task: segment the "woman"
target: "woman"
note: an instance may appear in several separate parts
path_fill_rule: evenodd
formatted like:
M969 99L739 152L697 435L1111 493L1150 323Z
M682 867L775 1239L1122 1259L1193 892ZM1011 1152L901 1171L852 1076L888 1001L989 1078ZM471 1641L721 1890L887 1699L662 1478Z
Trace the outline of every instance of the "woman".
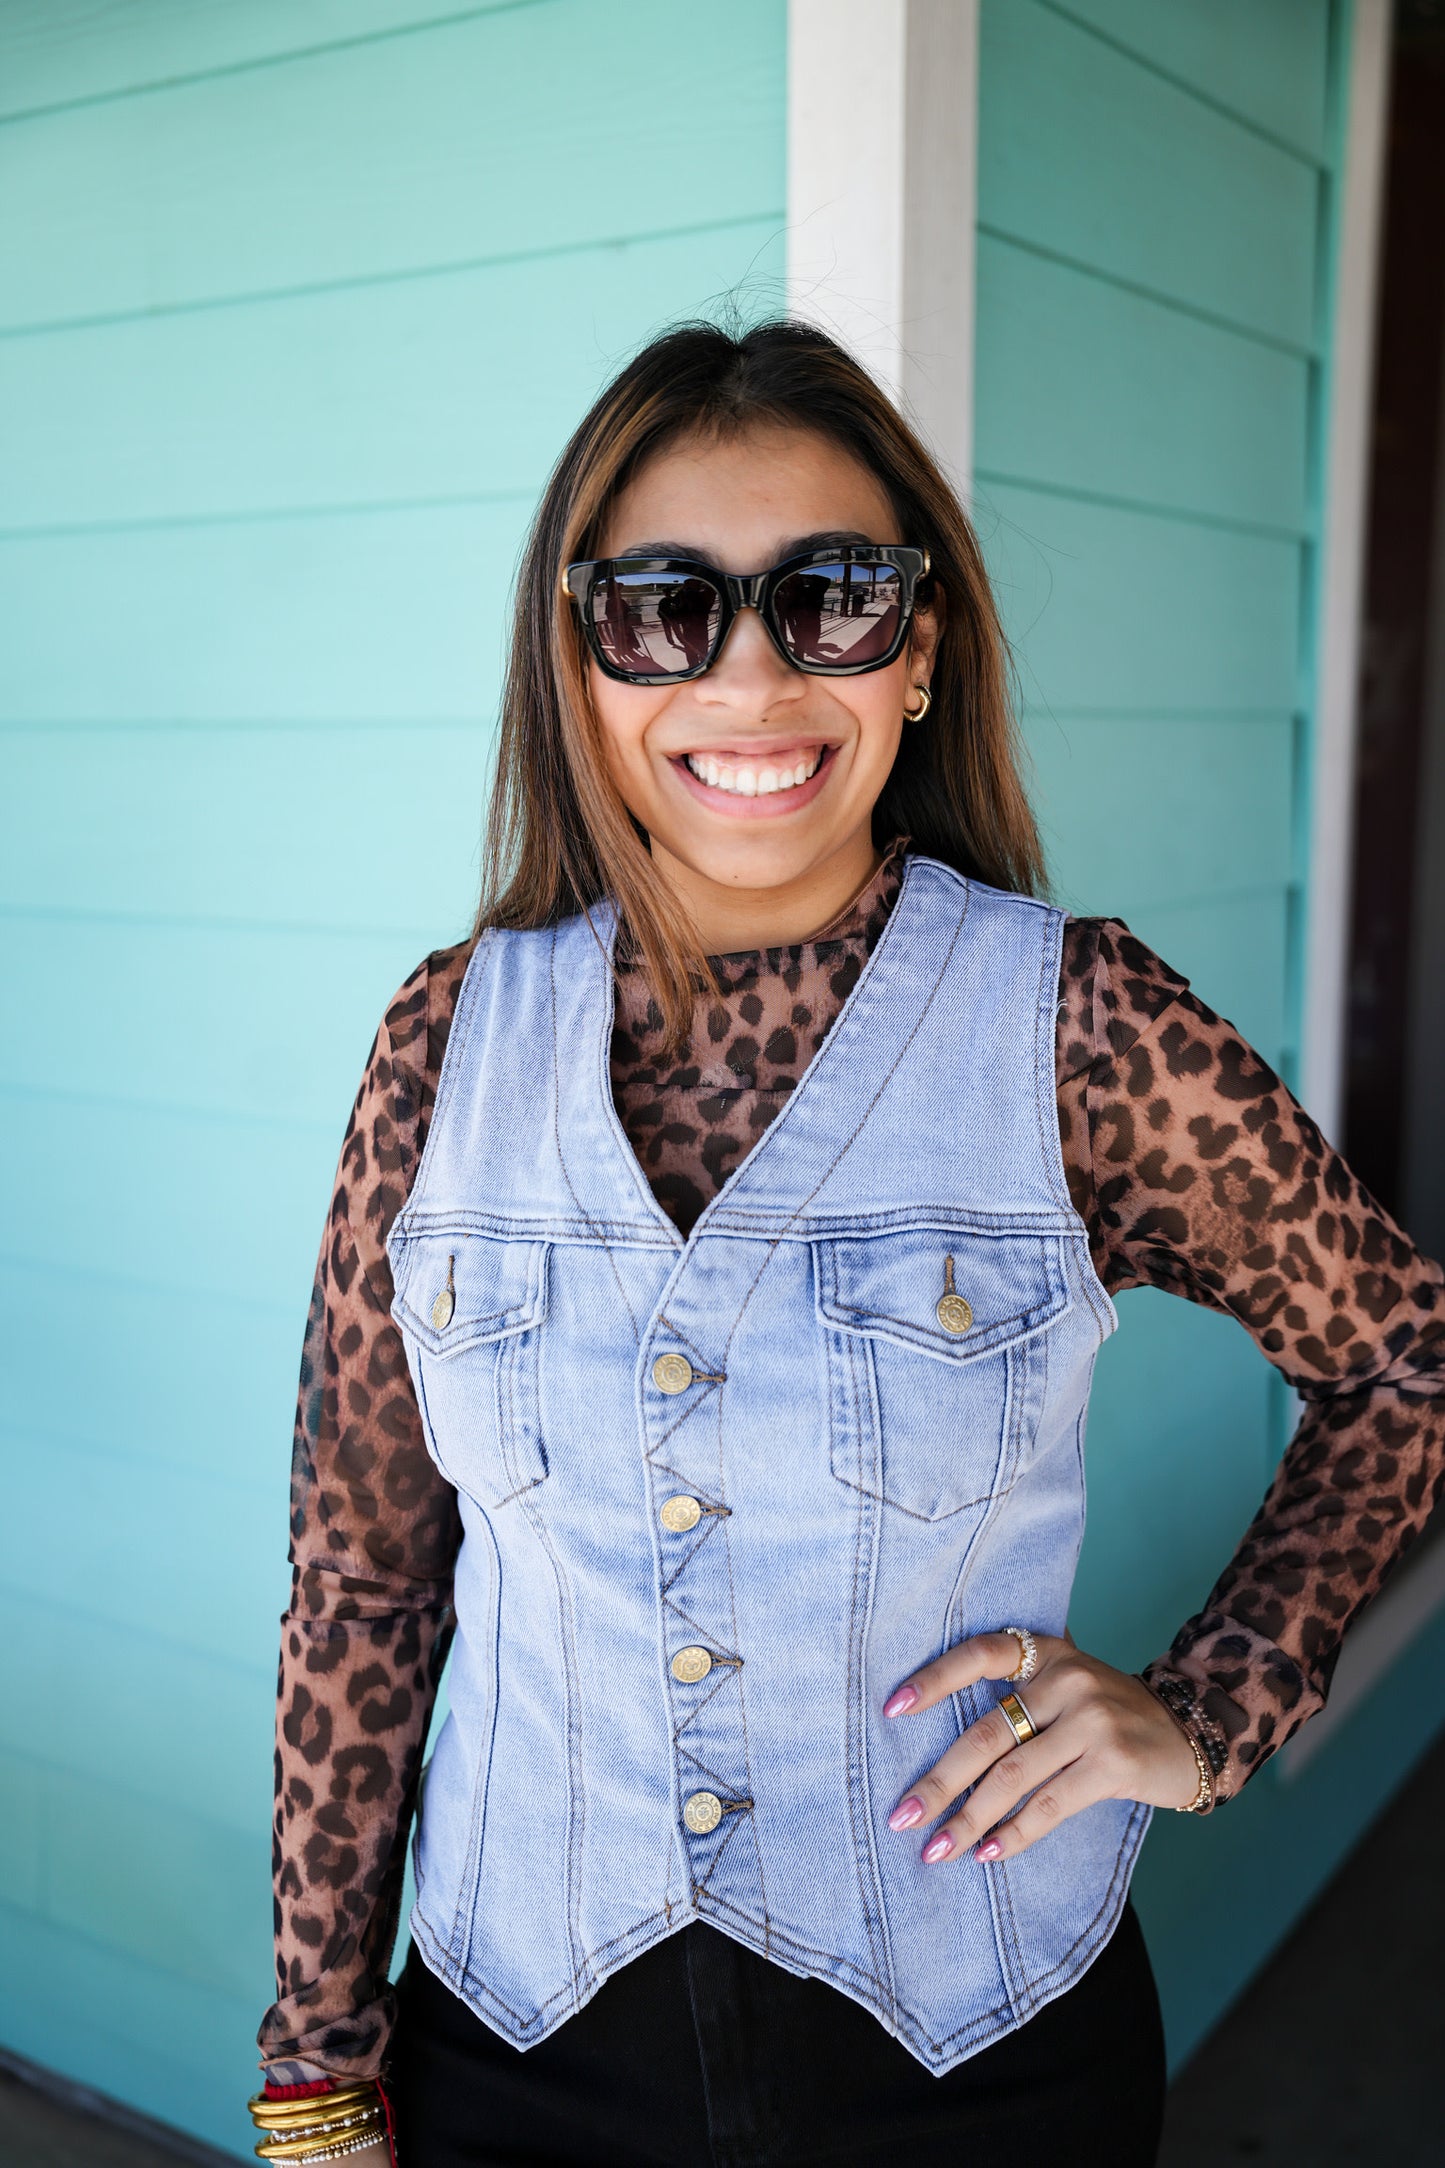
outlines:
M972 529L927 452L864 373L818 332L773 324L734 340L707 326L668 334L621 372L576 432L545 492L522 572L477 933L422 963L385 1012L346 1137L308 1325L294 1460L294 1602L283 1624L276 1773L278 2000L261 2025L268 2157L385 2159L390 2120L403 2168L482 2162L898 2162L930 2140L1023 2142L1041 2160L1152 2161L1163 2094L1158 2002L1126 1887L1151 1808L1210 1812L1321 1705L1342 1634L1428 1516L1442 1468L1442 1277L1363 1191L1264 1061L1118 920L1072 919L1037 899L1041 852L1017 770L1001 637ZM1074 1647L1065 1620L1083 1513L1080 1449L1091 1368L1121 1288L1150 1283L1236 1316L1305 1401L1305 1415L1259 1515L1200 1613L1138 1678ZM448 1646L450 1701L419 1816L413 1946L397 1992L386 1979L428 1716Z

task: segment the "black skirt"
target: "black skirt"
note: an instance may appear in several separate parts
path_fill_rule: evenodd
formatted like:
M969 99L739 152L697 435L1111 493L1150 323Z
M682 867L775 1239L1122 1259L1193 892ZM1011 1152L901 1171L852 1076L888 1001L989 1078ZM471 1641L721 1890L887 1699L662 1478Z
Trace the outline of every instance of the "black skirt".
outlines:
M1027 2161L1030 2168L1151 2168L1158 2151L1164 2092L1163 2035L1155 1983L1136 1916L1128 1906L1110 1942L1076 1984L1020 2028L941 2076L934 2076L862 2007L823 1981L795 1976L705 1924L695 1921L631 1961L555 2032L524 2052L499 2037L426 1968L413 1947L404 1969L390 2071L401 2168L654 2168L771 2168L804 2163L915 2168L940 2143L949 2162Z

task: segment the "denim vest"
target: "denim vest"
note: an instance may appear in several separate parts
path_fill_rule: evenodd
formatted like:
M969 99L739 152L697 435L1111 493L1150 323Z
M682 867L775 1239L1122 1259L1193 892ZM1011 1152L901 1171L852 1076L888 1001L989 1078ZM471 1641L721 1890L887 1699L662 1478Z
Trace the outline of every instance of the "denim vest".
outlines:
M610 1097L612 907L542 930L485 934L462 987L421 1168L388 1242L400 1326L433 1457L458 1495L463 1524L447 1717L430 1762L415 1850L414 1936L429 1966L493 2029L523 2049L555 2030L635 1954L696 1918L856 1999L936 2074L1016 2027L1078 1979L1115 1927L1150 1810L1127 1801L1095 1804L1007 1863L920 1864L921 1833L890 1834L885 1817L906 1788L1007 1688L990 1682L918 1715L885 1722L880 1705L903 1676L965 1636L1011 1624L1062 1631L1084 1523L1083 1435L1094 1355L1117 1321L1066 1188L1055 1103L1055 1023L1063 914L914 855L877 947L798 1088L683 1241L652 1195Z

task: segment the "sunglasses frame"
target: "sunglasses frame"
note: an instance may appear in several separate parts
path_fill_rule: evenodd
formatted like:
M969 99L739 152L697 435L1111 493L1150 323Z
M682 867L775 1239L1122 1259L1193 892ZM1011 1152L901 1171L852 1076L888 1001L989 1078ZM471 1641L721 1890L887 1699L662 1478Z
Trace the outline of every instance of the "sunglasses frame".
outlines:
M911 625L918 585L931 571L929 550L910 546L869 544L817 549L794 555L763 571L749 575L730 574L700 560L669 556L646 556L577 561L566 566L561 577L562 590L576 605L586 646L604 674L620 683L653 686L682 683L699 677L714 665L740 609L757 610L777 651L790 666L804 674L841 677L865 674L889 666L903 649ZM597 584L616 569L636 573L672 573L705 579L718 591L721 606L717 634L703 663L673 672L632 672L611 662L604 654L590 604ZM886 653L864 663L801 663L786 647L774 611L775 592L784 579L818 564L896 565L903 582L897 632Z

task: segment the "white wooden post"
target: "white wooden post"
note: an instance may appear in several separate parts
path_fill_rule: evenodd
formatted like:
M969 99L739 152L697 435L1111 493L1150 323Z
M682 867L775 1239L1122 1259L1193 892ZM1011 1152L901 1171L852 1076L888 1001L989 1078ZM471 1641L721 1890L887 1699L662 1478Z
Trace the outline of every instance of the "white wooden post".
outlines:
M789 0L788 223L790 308L847 343L909 413L960 490L966 494L972 469L974 288L979 0Z

